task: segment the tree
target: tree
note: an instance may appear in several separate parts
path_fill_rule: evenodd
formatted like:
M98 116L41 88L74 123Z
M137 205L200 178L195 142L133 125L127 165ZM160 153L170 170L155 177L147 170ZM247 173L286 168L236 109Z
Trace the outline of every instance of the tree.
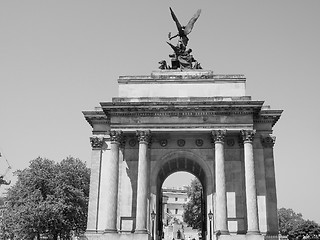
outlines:
M40 157L30 162L29 168L15 172L19 180L7 191L6 201L7 206L4 214L4 220L2 229L6 235L9 235L15 239L40 239L40 235L44 235L55 240L59 237L63 239L70 239L71 233L74 232L78 234L86 230L87 209L89 193L89 182L90 172L83 162L78 159L70 157L58 163Z
M288 236L289 239L301 239L304 237L320 238L319 237L320 232L320 228L319 224L318 224L313 221L308 220L304 220L302 214L300 213L296 213L291 209L282 208L278 209L279 226L279 230L281 234L281 235Z
M197 178L196 178L191 181L191 184L189 188L188 186L188 196L189 200L184 206L184 213L183 218L186 223L193 228L196 229L200 230L202 226L201 208L202 194L202 186L200 182Z

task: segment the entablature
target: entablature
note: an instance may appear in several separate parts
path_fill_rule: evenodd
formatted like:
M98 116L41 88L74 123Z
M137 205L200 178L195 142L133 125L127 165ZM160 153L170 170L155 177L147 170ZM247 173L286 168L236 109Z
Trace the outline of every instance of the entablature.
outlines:
M96 125L110 125L110 118L106 115L104 111L100 110L102 109L100 107L99 110L88 111L84 111L82 112L86 120L90 125L93 129L95 126Z
M283 110L275 110L267 109L263 109L258 113L260 114L255 115L254 119L254 123L270 123L272 127L273 127L280 118L281 114L282 114Z
M201 101L199 97L197 101L156 101L152 102L148 101L131 102L125 101L102 102L100 104L106 115L115 116L146 116L150 117L155 116L193 116L218 115L241 114L239 115L257 114L261 109L264 102L260 101L239 100L237 101L218 101L215 99L206 98Z

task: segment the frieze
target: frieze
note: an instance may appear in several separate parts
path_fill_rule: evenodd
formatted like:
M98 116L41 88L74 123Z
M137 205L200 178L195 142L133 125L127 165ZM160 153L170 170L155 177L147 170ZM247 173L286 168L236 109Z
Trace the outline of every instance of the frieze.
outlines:
M190 110L185 112L178 111L170 112L161 112L160 108L157 112L142 112L137 110L137 112L112 112L112 116L129 117L137 116L140 117L153 117L164 116L171 117L192 116L206 116L227 115L232 115L230 114L237 115L250 115L254 113L255 112L251 110L245 111L230 111L232 110L224 111L199 111L191 112Z
M203 146L204 141L201 139L196 139L195 142L196 146L200 147Z
M102 137L90 137L90 141L91 143L92 149L101 149L105 141L103 140L106 140Z
M202 124L201 125L197 124L187 124L189 125L183 124L172 124L163 126L160 122L159 124L149 125L149 123L146 127L146 128L151 129L177 129L181 130L186 129L190 130L195 129L193 130L200 129L208 129L212 130L213 129L217 129L226 128L236 130L247 129L251 129L252 125L251 124L245 125L246 124L238 125L228 125L230 124L222 125L210 124L206 125ZM122 129L131 130L137 129L137 125L129 125L115 124L111 126L114 129ZM142 124L138 124L139 128L142 128L143 126Z
M224 129L222 130L214 130L210 133L212 133L212 137L214 142L224 142L225 137L227 132L228 131Z
M177 140L177 144L180 148L181 147L185 146L185 142L186 143L184 139L179 139Z
M135 147L137 143L137 140L133 138L129 140L129 146L131 147Z
M242 130L240 131L242 138L243 142L250 141L248 142L252 142L254 138L254 136L256 132L256 130Z
M159 142L160 146L164 147L167 146L168 142L168 140L166 139L161 139Z
M142 131L138 130L137 132L136 130L136 135L138 139L139 142L144 142L148 144L151 142L151 132L150 130L146 130Z
M257 109L249 108L251 107L245 108L227 108L197 107L175 108L169 107L165 108L161 107L162 108L138 108L122 109L124 108L116 109L112 108L107 110L110 117L165 117L195 117L214 116L237 115L252 115L256 114Z
M273 147L275 143L276 137L271 135L270 135L266 137L261 136L261 143L264 148L273 148Z
M227 139L226 142L228 146L234 146L235 142L235 140L233 139Z

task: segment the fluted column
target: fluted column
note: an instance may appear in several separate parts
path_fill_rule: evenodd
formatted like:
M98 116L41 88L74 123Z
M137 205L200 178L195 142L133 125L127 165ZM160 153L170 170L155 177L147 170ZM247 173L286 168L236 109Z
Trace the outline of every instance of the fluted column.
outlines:
M150 131L137 131L137 135L139 142L139 154L138 167L137 196L136 219L136 226L135 233L147 233L147 204L148 182L148 155L147 151L148 149L148 145L150 141L151 135Z
M226 134L226 130L215 130L211 132L213 137L215 148L215 168L216 190L216 231L220 231L221 234L229 234L227 222L227 207L226 188L225 171L224 148L224 139Z
M107 191L108 189L106 199L107 199L106 206L106 227L105 232L117 232L116 224L117 222L117 211L118 189L118 181L119 175L118 177L119 169L119 146L122 140L122 131L110 131L111 151L110 160L108 163L108 172L106 176L107 178L106 185Z
M92 148L91 163L90 186L90 190L88 208L87 232L96 232L98 229L98 209L100 196L99 195L100 181L100 177L101 171L100 173L101 163L101 157L102 147L104 143L104 138L102 137L95 136L90 138L90 140Z
M247 234L260 234L259 227L257 200L256 188L255 177L254 160L253 155L253 144L252 144L255 133L255 130L242 130L241 132L243 140L244 146L244 154L245 176L246 193L247 213Z

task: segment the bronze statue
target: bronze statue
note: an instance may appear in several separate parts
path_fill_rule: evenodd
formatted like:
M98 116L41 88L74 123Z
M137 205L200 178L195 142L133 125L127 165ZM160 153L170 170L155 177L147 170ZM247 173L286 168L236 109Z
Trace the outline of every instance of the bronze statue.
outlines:
M187 36L192 30L195 23L199 17L201 12L201 9L199 9L189 21L187 25L185 26L181 26L181 23L180 25L179 21L170 6L170 9L171 15L176 24L178 31L179 32L175 35L171 37L171 32L169 32L169 40L170 40L178 36L179 36L184 46L187 46L189 40Z
M165 60L162 60L158 63L160 64L159 69L165 70L163 69L169 69L169 66L168 68L167 64Z
M191 55L192 49L187 49L187 45L189 40L187 36L192 30L195 23L200 16L201 10L199 9L189 21L186 26L182 26L179 22L172 9L170 8L171 15L177 26L178 32L175 36L171 36L171 33L169 33L169 40L179 36L179 39L177 45L174 45L169 42L167 42L169 46L173 49L174 53L169 55L171 59L171 66L168 66L165 60L160 61L159 64L160 64L159 69L163 70L168 69L202 69L200 63L193 58L193 55Z

